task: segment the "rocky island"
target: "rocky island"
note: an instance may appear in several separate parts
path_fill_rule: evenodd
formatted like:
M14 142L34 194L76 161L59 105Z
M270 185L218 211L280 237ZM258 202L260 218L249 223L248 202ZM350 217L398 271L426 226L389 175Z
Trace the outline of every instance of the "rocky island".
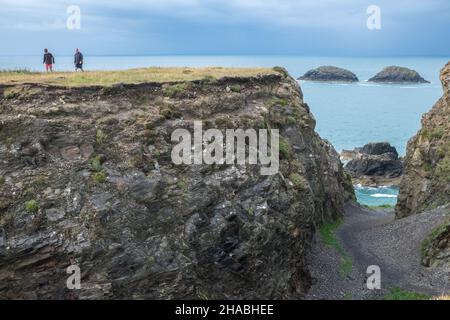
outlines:
M384 83L429 83L429 81L425 80L417 71L403 67L395 66L388 66L367 81L371 82Z
M345 168L350 174L354 183L359 183L366 186L394 185L398 185L403 171L403 165L401 160L398 155L397 150L387 142L379 142L375 143L369 143L360 148L356 148L353 150L343 150L341 154L341 159L344 161L349 161L345 164Z
M318 81L329 82L357 82L359 81L356 75L350 71L345 69L333 66L323 66L307 71L304 75L298 78L298 80Z
M345 202L353 197L353 188L334 148L315 132L315 121L296 81L283 69L155 68L122 71L42 74L0 74L0 299L282 299L303 297L311 282L305 256L317 225L342 217ZM278 128L280 132L280 169L278 174L262 177L258 165L175 165L171 160L171 133L178 128L193 130L193 120L203 120L205 128L250 128L259 129ZM67 267L77 265L82 274L80 291L66 288Z

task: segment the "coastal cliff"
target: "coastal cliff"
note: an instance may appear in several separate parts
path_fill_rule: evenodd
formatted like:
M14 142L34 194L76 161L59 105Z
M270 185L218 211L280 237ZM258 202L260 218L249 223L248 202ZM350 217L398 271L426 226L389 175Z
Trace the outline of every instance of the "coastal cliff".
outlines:
M154 299L242 299L301 298L307 290L311 282L305 256L317 224L342 216L344 202L353 197L353 189L332 146L314 132L315 122L296 82L284 70L274 69L263 74L215 78L210 75L199 80L118 84L111 86L88 85L71 87L54 84L31 83L25 79L20 84L3 82L0 89L0 299L105 299L109 298ZM204 129L280 129L280 170L276 175L262 176L258 165L175 165L171 159L171 133L178 128L193 130L193 120L203 120ZM81 273L81 290L68 290L66 268L71 265L79 266ZM183 75L197 71L185 69Z
M404 175L400 185L400 190L396 212L397 217L402 217L450 203L450 62L441 71L440 78L443 88L444 94L433 107L430 111L423 116L422 121L422 127L419 131L408 143L407 152L404 163L405 167Z

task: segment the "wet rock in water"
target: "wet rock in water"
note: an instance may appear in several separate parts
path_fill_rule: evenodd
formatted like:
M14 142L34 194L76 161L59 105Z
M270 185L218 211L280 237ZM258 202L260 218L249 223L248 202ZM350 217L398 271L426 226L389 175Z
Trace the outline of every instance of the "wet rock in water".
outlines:
M374 76L368 80L369 82L390 83L429 83L429 81L425 80L417 71L403 67L395 66L390 66L385 68Z
M358 82L359 80L355 74L350 71L345 69L332 66L323 66L307 71L304 75L298 78L298 80L320 81L329 82Z
M396 149L387 142L380 142L378 143L370 143L360 148L356 148L351 151L345 150L342 152L342 156L349 161L345 164L345 168L351 175L355 182L363 183L363 185L394 184L402 174L403 170L403 165L401 159L399 159Z

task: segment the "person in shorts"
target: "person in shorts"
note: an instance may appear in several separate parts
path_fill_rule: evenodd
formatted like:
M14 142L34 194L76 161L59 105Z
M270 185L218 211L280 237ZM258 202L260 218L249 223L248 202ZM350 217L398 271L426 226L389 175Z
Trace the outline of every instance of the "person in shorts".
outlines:
M44 49L44 55L43 62L45 66L46 72L53 72L53 64L55 64L55 60L53 55L49 52L48 53L48 49Z

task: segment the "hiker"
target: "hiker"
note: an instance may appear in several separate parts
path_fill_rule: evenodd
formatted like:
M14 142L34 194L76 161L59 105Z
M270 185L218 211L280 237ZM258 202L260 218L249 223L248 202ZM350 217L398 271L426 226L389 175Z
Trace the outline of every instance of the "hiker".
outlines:
M49 51L48 53L48 49L44 49L44 55L43 62L45 65L46 71L47 73L50 69L50 72L53 72L53 68L52 70L53 64L55 64L55 60L53 56Z
M78 48L77 48L74 56L75 72L79 69L83 72L83 56L81 52L80 52Z

